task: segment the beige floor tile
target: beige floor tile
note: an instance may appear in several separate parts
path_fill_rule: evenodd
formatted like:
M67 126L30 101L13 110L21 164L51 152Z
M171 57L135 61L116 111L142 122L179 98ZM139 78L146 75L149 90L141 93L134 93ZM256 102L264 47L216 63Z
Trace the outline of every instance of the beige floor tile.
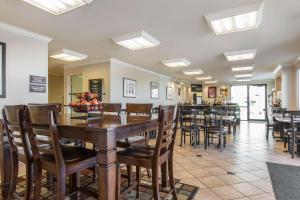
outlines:
M244 180L243 180L238 177L234 175L225 174L227 175L220 175L216 177L220 179L227 184L235 184L244 182Z
M214 192L209 189L202 189L196 194L198 195L196 195L194 200L223 200L218 196L214 193Z
M264 193L263 191L252 185L248 183L238 183L240 184L235 184L231 186L246 196L250 196Z
M270 195L271 194L263 193L265 194L261 194L248 197L250 200L276 200L274 196Z
M197 179L195 178L191 178L193 179L181 179L180 182L183 183L198 187L201 189L206 188L207 188L206 186Z
M199 166L203 168L211 167L215 167L217 165L213 163L208 161L194 161L194 163L195 163Z
M227 184L225 183L221 180L214 176L208 176L210 177L205 177L199 178L197 179L201 181L201 183L202 183L209 188L223 186Z
M271 182L269 180L265 179L266 180L260 180L248 182L251 184L255 186L256 187L257 187L265 192L269 193L273 192L273 190Z
M174 177L178 179L183 179L194 178L188 171L184 170L182 171L178 171L174 172Z
M212 176L210 175L212 174L207 171L203 169L196 169L194 170L189 170L189 173L193 175L193 176L197 178L199 177L203 177Z
M240 173L236 173L236 177L237 176L243 180L246 181L250 181L259 180L260 178L248 172L244 172Z
M244 197L244 195L233 188L234 187L228 186L222 186L220 187L212 188L210 189L214 192L220 197L224 200L228 200L233 199Z
M226 173L228 172L223 169L219 167L211 167L209 168L205 168L205 170L209 172L211 174L217 176L215 175L219 175L228 174Z

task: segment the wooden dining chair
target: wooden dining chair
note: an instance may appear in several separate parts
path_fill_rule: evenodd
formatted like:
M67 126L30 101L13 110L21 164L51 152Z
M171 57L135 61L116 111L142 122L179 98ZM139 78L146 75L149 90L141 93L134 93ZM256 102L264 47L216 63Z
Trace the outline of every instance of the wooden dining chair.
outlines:
M103 108L102 114L105 113L117 113L115 114L120 115L121 109L121 103L104 103L102 104Z
M20 132L20 126L18 118L18 111L26 109L24 105L11 105L9 106L4 106L2 111L4 130L7 134L8 139L11 153L12 161L12 174L10 182L10 187L8 199L20 198L16 193L16 187L18 179L19 161L25 163L26 169L26 192L24 198L25 200L29 200L31 199L33 180L33 158L27 134Z
M146 144L142 145L134 145L122 151L117 152L118 170L118 176L120 180L120 169L119 165L122 164L136 166L136 182L132 185L137 187L137 198L139 198L139 194L141 183L141 167L152 170L152 185L154 200L160 199L159 183L158 179L159 167L167 162L168 167L169 183L170 181L171 192L174 198L177 199L174 177L173 164L173 154L176 135L178 122L178 117L179 113L178 110L175 110L175 106L161 106L159 110L159 116L158 123L159 121L158 134L156 142L154 147ZM118 199L120 199L128 190L119 195ZM120 181L119 182L119 191L120 189ZM174 117L175 111L176 112L175 119Z
M26 107L25 106L25 111L21 110L19 112L19 119L21 123L20 132L28 134L33 156L35 169L35 179L34 177L35 185L34 200L40 199L42 179L42 170L46 170L50 174L55 177L57 181L56 186L56 199L61 200L65 199L65 177L70 176L72 184L71 187L71 191L76 192L77 190L77 181L79 172L85 169L96 166L97 162L96 151L80 147L66 146L61 145L59 141L60 139L59 132L57 126L56 109L54 106L46 105L31 105Z

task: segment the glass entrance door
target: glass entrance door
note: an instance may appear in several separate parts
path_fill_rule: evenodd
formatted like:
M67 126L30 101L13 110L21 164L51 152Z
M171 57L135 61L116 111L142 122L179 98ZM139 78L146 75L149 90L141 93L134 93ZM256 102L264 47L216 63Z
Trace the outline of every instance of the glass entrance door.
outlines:
M265 84L256 84L254 85L248 85L248 120L265 120L265 113L264 109L266 109L266 103L267 105L266 98L266 89L267 89Z
M240 109L240 119L243 120L248 120L248 105L247 101L248 97L247 90L247 85L234 85L232 86L231 87L231 101L232 103L236 103L239 105Z

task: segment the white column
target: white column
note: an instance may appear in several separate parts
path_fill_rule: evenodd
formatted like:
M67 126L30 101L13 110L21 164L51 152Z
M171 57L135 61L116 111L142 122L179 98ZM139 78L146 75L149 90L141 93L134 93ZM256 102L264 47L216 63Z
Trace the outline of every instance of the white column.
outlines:
M287 108L289 110L296 110L297 108L297 81L296 77L297 75L296 71L294 67L283 67L281 71L281 81L282 101L282 106L283 108Z

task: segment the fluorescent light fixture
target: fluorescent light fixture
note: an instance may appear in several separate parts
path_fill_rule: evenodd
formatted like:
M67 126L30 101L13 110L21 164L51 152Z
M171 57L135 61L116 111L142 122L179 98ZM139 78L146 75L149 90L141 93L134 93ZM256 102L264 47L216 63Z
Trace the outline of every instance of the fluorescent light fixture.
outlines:
M247 60L254 59L256 55L256 49L251 49L249 50L242 50L229 52L225 52L224 55L229 62L244 60Z
M236 81L241 82L248 82L252 80L250 79L239 79Z
M212 81L208 81L204 82L206 84L213 84L219 82L216 80Z
M238 74L234 76L237 78L242 78L251 77L254 75L252 74Z
M254 66L232 66L231 68L233 72L239 72L248 71L252 71L254 68Z
M64 49L50 53L49 57L65 61L75 61L82 60L88 57L87 55L79 53L66 49Z
M262 15L263 8L264 4L263 2L257 2L259 3L255 3L231 9L213 13L206 15L205 17L214 33L217 35L227 34L230 33L243 31L250 30L258 28L261 23Z
M182 72L186 75L200 75L204 73L203 70L199 69L190 69L186 70L182 70Z
M93 2L93 0L22 0L37 7L51 13L51 14L58 15L59 15L72 10Z
M192 63L184 58L180 58L182 59L174 59L161 61L163 62L161 63L168 67L183 67L188 66Z
M139 50L154 47L159 45L160 43L161 42L146 32L144 31L140 31L138 32L130 33L128 34L113 38L112 40L117 44L122 46L131 50Z
M200 80L208 80L212 79L212 76L205 76L203 77L198 77L195 79Z
M273 72L273 74L277 74L282 68L282 65L278 65L277 67Z

